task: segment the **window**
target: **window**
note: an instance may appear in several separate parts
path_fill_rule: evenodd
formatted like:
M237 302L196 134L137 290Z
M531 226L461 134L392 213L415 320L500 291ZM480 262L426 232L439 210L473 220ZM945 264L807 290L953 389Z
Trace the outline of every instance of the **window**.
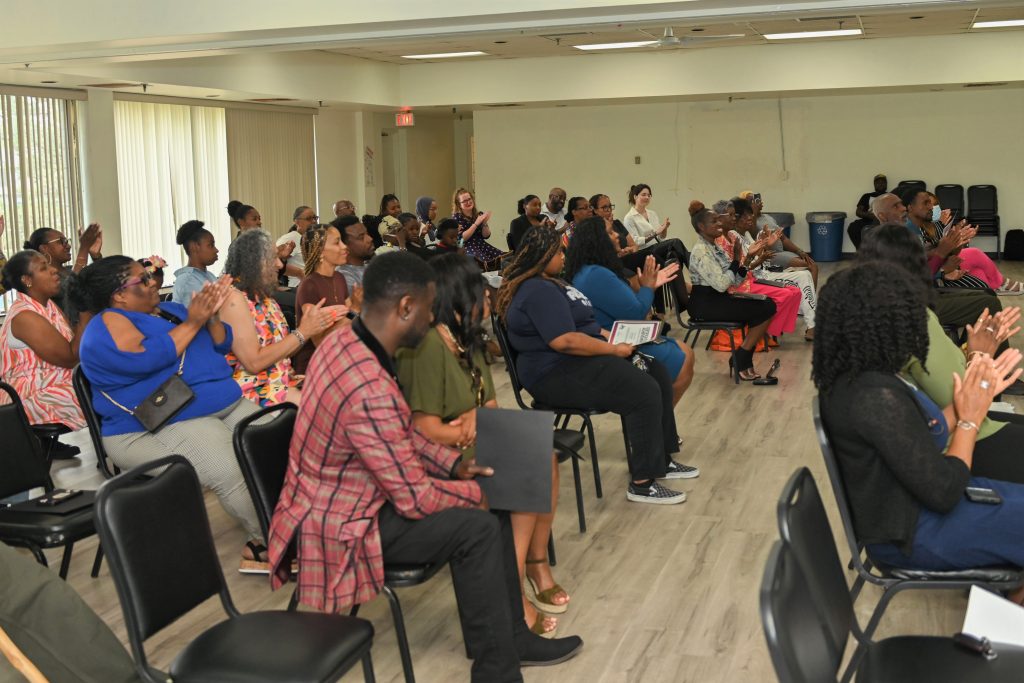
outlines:
M76 231L82 221L82 199L75 131L75 102L63 98L0 94L0 214L6 217L6 230L0 239L0 251L9 256L19 251L30 233L40 227L52 227L61 231L72 241L76 241Z
M224 255L231 236L226 210L228 190L225 113L221 108L126 101L115 101L115 127L123 253L141 259L157 253L168 261L169 271L165 275L167 285L173 281L173 271L186 263L185 255L175 240L178 227L189 219L203 220Z

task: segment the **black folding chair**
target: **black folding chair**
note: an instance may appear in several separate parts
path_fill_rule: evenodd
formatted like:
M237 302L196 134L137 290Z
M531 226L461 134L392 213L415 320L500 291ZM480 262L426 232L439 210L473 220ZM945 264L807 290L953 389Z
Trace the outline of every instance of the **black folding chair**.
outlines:
M935 194L942 208L951 210L955 215L961 218L965 217L964 204L964 187L959 184L940 184L935 187Z
M853 526L851 508L848 500L842 475L820 414L819 400L816 396L812 403L812 413L816 432L840 515L851 556L851 563L858 576L851 590L851 600L855 601L866 582L881 587L883 593L864 631L866 638L871 637L892 598L901 591L911 589L963 590L973 585L983 586L993 591L1007 591L1014 590L1024 584L1024 574L1019 567L988 567L959 570L935 571L891 567L872 561L866 554Z
M74 368L72 375L72 384L81 409L85 417L91 441L95 450L97 461L97 466L106 479L111 479L122 471L109 459L103 444L101 431L102 427L100 419L94 408L92 397L91 385L80 364Z
M268 540L271 519L284 484L289 458L289 448L298 408L292 404L286 403L268 407L243 419L236 427L233 439L235 454L252 499L264 537ZM415 679L402 610L395 588L416 586L426 582L438 572L443 565L384 565L385 582L382 590L388 600L392 615L405 679L409 683L414 683ZM297 606L298 591L296 590L289 605L289 611ZM350 612L354 616L358 611L358 605Z
M1006 668L992 668L984 658L954 646L951 638L908 636L891 638L875 643L860 629L827 516L816 486L808 468L797 469L786 485L777 506L779 530L782 537L783 572L791 579L804 579L796 586L783 578L775 586L800 587L803 606L775 604L777 616L788 610L794 619L787 624L777 624L775 645L769 642L776 667L803 672L806 677L780 675L781 680L835 680L852 632L856 646L842 679L847 682L856 671L858 680L926 681L1005 680ZM795 643L780 643L782 631L789 630L802 612L807 617L806 604L813 605L819 621L818 632L808 637L808 626L789 633L799 637L803 646L811 644L820 650L816 659ZM1024 661L1024 648L1000 649L1000 655L1015 660L1017 668ZM826 662L828 668L806 675ZM795 564L797 569L784 568L787 563ZM934 658L922 657L922 653L934 654ZM787 599L776 594L775 599Z
M40 564L49 566L43 550L58 547L64 548L58 576L66 580L75 542L95 534L93 509L91 505L65 514L58 514L41 506L36 509L15 509L9 506L0 506L0 542L29 549ZM36 488L43 488L47 494L55 489L49 473L49 465L44 457L40 443L31 429L20 398L11 385L0 382L0 390L7 394L11 403L0 404L0 431L3 435L3 446L0 450L0 499L14 496ZM97 578L103 554L98 548L91 574Z
M1001 228L998 207L997 190L994 185L972 185L967 188L967 221L976 228L978 236L995 236L997 245L996 257L1000 259L1001 251Z
M243 681L277 683L336 681L361 660L365 680L372 683L374 677L370 651L373 640L373 626L369 622L349 616L309 612L267 611L240 614L232 601L213 542L199 480L192 466L181 456L172 455L132 469L102 484L96 498L96 520L125 618L126 629L137 671L149 683L201 681ZM216 594L229 618L202 632L176 656L166 675L152 668L148 662L143 642Z
M900 180L898 183L893 193L902 198L902 193L911 189L916 190L927 191L927 182L920 180Z

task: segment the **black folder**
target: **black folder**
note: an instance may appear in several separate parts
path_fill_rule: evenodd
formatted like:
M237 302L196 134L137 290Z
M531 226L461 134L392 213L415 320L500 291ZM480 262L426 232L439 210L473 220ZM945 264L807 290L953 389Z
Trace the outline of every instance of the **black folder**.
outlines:
M547 513L551 511L553 440L553 413L546 411L479 408L477 412L476 460L478 465L492 467L495 473L490 477L481 476L476 479L485 493L490 508L509 511Z

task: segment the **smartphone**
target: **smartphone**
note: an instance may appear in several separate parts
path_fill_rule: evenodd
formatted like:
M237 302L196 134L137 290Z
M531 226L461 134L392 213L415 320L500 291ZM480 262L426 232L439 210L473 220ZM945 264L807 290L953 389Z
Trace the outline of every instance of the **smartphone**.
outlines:
M760 193L755 193L753 196L753 202L759 204L763 203L762 202L762 197Z
M972 487L970 486L965 489L965 494L968 500L976 503L992 505L1000 505L1003 501L1001 497L994 489L979 487Z
M82 490L75 490L55 489L35 501L37 505L50 507L58 505L66 501L76 497L82 494Z

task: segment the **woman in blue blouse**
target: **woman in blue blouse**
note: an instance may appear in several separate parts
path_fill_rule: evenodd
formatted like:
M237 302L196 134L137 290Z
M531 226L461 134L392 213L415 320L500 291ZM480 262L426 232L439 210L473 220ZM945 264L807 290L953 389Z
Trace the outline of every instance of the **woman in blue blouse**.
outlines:
M100 418L103 443L110 458L121 468L128 468L172 454L181 454L193 465L203 485L213 490L228 513L237 519L249 535L240 572L265 571L265 550L255 511L233 452L232 437L235 424L258 409L253 403L243 399L225 357L232 344L231 328L220 322L217 313L231 291L227 277L206 285L193 296L189 308L173 302L162 303L150 273L128 256L110 256L87 266L70 284L69 295L75 308L95 314L82 336L79 355L83 371L92 385L94 407ZM131 411L181 368L181 378L194 393L194 399L157 432L149 433Z
M643 269L637 268L640 289L636 293L622 276L622 264L617 255L617 245L613 243L601 218L593 217L584 220L575 228L574 237L566 254L565 273L567 280L590 300L597 321L603 330L610 331L616 320L643 320L649 317L656 290L677 278L680 264L674 263L665 268L659 268L651 254L646 257ZM673 381L673 405L677 404L693 379L693 351L682 342L662 336L657 341L644 345L640 351L655 358L665 367Z

